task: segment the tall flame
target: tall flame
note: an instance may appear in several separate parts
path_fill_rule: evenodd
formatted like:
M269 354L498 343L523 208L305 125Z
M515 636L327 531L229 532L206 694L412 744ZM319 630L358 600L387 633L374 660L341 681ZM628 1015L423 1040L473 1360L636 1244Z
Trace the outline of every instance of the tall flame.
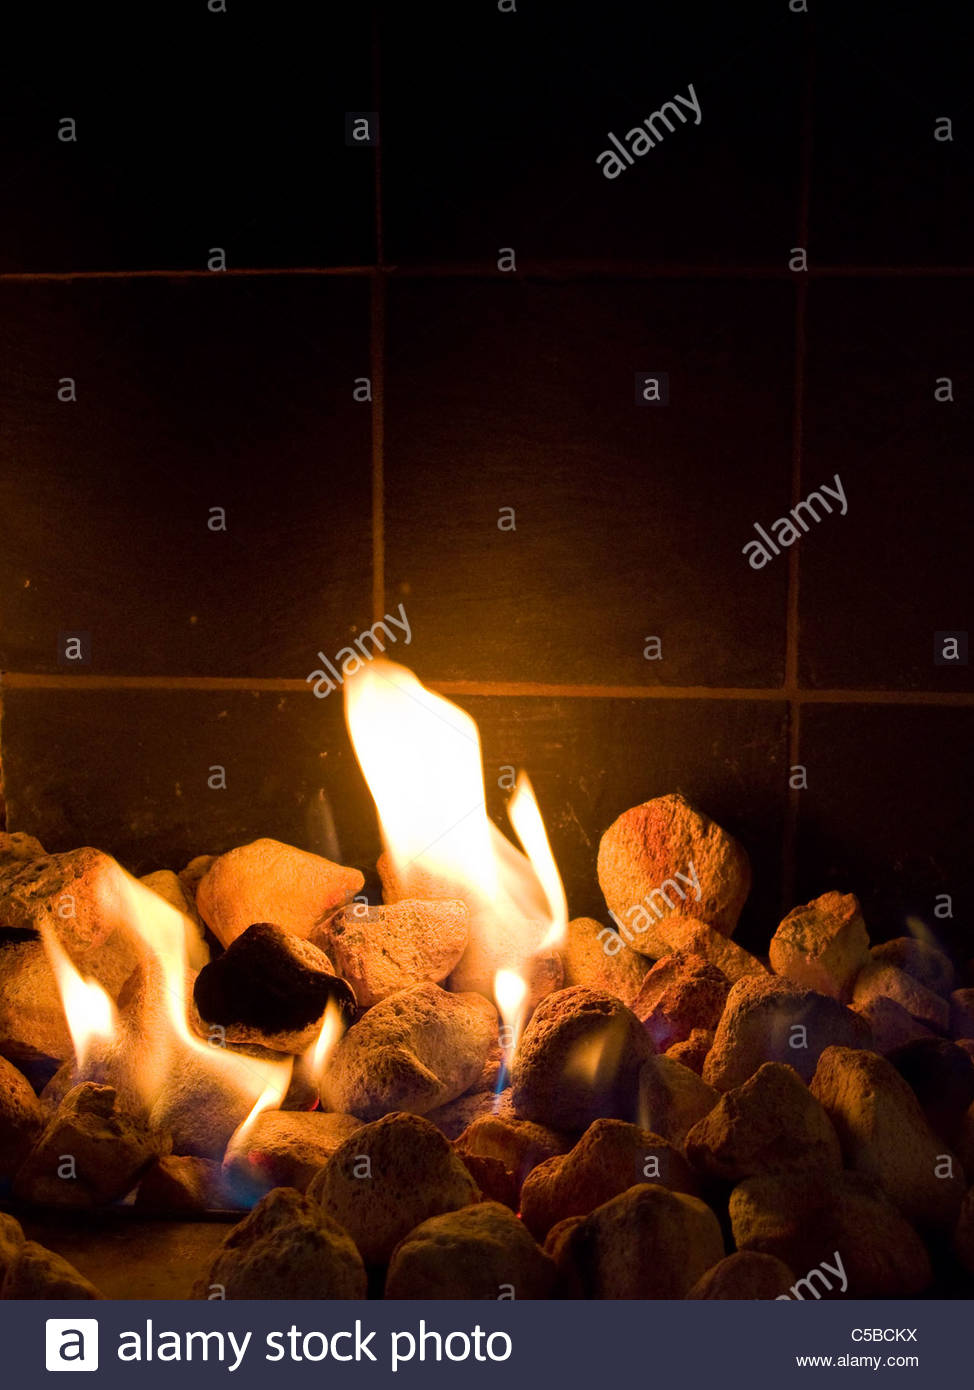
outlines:
M425 688L409 669L379 658L347 679L345 689L347 722L356 754L375 801L385 846L398 877L405 882L422 874L493 897L499 887L486 806L479 733L474 720L461 709Z
M376 804L386 852L399 897L455 897L465 901L471 914L470 946L455 978L458 987L490 992L498 969L524 974L530 957L557 944L569 919L565 895L533 790L526 776L519 777L509 808L510 819L526 853L521 852L491 823L487 811L480 736L474 719L449 701L425 688L410 670L384 659L376 659L345 679L345 711L352 743Z

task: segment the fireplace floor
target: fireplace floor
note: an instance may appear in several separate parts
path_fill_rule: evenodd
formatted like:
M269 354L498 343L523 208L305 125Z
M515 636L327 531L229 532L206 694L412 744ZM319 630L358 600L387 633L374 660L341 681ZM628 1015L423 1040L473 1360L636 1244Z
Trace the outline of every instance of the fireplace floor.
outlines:
M109 1299L189 1299L194 1282L208 1266L215 1251L240 1213L197 1220L153 1219L122 1210L49 1215L6 1206L19 1219L27 1237L62 1255Z

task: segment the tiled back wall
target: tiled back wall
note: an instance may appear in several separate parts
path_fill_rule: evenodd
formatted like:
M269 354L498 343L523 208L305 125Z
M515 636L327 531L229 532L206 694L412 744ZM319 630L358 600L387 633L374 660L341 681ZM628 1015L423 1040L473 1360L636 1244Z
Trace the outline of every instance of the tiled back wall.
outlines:
M626 806L678 787L745 841L756 881L739 937L761 949L784 908L832 887L858 892L878 938L919 916L962 956L974 955L971 803L974 697L970 666L934 664L934 633L969 628L974 276L968 141L934 142L933 119L968 100L948 14L912 27L867 2L854 19L821 5L812 24L771 0L732 17L727 7L602 5L594 48L589 6L390 6L331 16L317 46L282 24L165 25L183 64L176 94L171 72L27 70L7 91L5 121L18 143L3 167L13 210L0 232L0 514L3 518L0 747L9 828L35 832L51 850L99 843L140 873L267 833L372 869L378 845L373 812L344 731L340 693L315 700L304 677L381 614L406 611L413 640L389 651L470 711L481 726L490 807L501 821L503 768L524 765L533 778L575 913L605 914L593 872L599 835ZM594 163L610 129L619 133L692 82L703 113L610 183ZM741 551L757 532L837 473L848 503L756 572ZM380 111L378 149L346 146L346 112ZM666 373L668 405L636 404L640 373ZM60 655L70 633L84 635L83 668ZM58 140L59 121L75 113L77 140ZM794 247L808 250L808 271L788 268Z

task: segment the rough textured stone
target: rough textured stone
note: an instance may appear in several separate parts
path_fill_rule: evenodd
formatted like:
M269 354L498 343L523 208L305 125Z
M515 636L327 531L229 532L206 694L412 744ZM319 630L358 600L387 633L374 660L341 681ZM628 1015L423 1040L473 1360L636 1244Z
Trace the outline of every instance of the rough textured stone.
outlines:
M774 1300L787 1293L795 1281L795 1276L788 1266L773 1256L750 1250L736 1252L726 1257L708 1270L685 1297L692 1300Z
M218 856L207 854L194 857L177 875L186 897L190 901L198 915L198 909L196 905L196 896L198 885Z
M0 923L7 927L52 931L76 963L96 949L119 927L124 927L130 881L121 866L110 856L97 849L86 847L72 851L9 863L0 869Z
M965 1051L974 1060L974 1038L958 1038L955 1045Z
M850 998L855 977L869 961L869 937L856 896L832 891L794 909L783 919L770 943L770 964L775 973L796 983L844 1001Z
M950 1011L947 1002L904 971L892 965L874 961L861 970L855 981L852 1000L855 1008L862 1009L880 996L889 998L902 1005L913 1018L925 1026L942 1033L947 1031Z
M24 1243L25 1237L19 1222L11 1215L0 1211L0 1288L2 1286L7 1270L14 1261Z
M879 996L860 1006L855 1006L854 1011L860 1015L871 1029L873 1041L873 1050L884 1055L913 1040L937 1036L932 1031L916 1021L901 1004L892 999Z
M460 960L467 943L469 913L464 903L457 901L408 901L367 908L360 904L336 912L314 937L335 963L336 970L349 982L361 1007L368 1008L401 989L420 982L442 983Z
M834 1128L825 1111L791 1066L768 1062L739 1087L727 1093L686 1136L686 1154L693 1167L711 1177L732 1182L759 1175L812 1169L819 1172L838 1171L843 1167L840 1144Z
M932 1129L943 1138L949 1140L960 1125L966 1112L974 1101L974 1059L961 1047L945 1039L931 1037L910 1042L890 1052L888 1059L913 1090Z
M954 1249L958 1259L968 1273L974 1274L974 1185L967 1193L961 1208L954 1234Z
M528 1229L540 1240L559 1222L571 1216L584 1215L636 1184L653 1182L672 1190L697 1195L698 1188L681 1153L661 1136L622 1121L602 1119L594 1122L567 1155L551 1157L534 1167L521 1188L521 1217Z
M455 1150L466 1160L472 1156L496 1159L514 1176L518 1191L530 1172L540 1164L551 1158L568 1153L572 1146L572 1137L566 1134L527 1120L492 1115L476 1119L455 1141Z
M366 1297L367 1279L361 1258L349 1235L311 1199L288 1188L278 1188L266 1195L232 1231L220 1247L207 1274L194 1286L193 1297L207 1299L216 1287L226 1299L314 1300L359 1299Z
M513 1171L506 1168L500 1159L470 1154L458 1154L470 1173L481 1194L482 1200L500 1203L516 1214L519 1208L519 1195L518 1186Z
M713 1109L721 1095L695 1072L670 1056L651 1057L640 1071L638 1121L642 1127L660 1135L682 1149L688 1132Z
M215 1161L187 1155L167 1155L160 1158L147 1169L139 1184L134 1205L137 1209L157 1214L197 1214L212 1210L226 1209L237 1204L225 1189L222 1165Z
M657 1050L662 1052L677 1043L688 1040L695 1030L715 1030L726 1001L730 986L726 976L702 956L675 951L657 961L649 971L632 1006L633 1011L646 1028Z
M721 1090L729 1090L744 1083L765 1061L777 1061L793 1066L805 1081L810 1081L822 1050L829 1045L868 1046L871 1040L867 1024L856 1014L832 998L769 976L742 979L732 987L704 1068L704 1079Z
M18 1169L38 1138L46 1122L46 1113L24 1075L4 1058L0 1056L0 1178L11 1177Z
M766 977L769 972L759 959L712 926L689 916L671 915L660 922L655 929L665 949L660 952L661 957L676 951L702 956L721 971L732 984L747 976Z
M346 1025L355 1018L356 1002L350 986L335 974L330 960L316 945L276 926L261 921L234 938L229 948L203 969L196 979L193 996L202 1026L199 1031L206 1037L208 1024L218 1024L225 1028L227 1041L258 1043L272 1050L300 1055L316 1042L329 1001L337 1004Z
M456 1299L495 1300L499 1298L543 1299L551 1296L555 1279L554 1261L542 1251L510 1210L497 1202L483 1202L425 1220L399 1243L391 1258L385 1288L386 1299Z
M189 897L179 876L170 870L159 870L141 877L139 881L162 898L188 919L186 934L187 962L193 970L201 970L210 961L210 950L204 938L202 923L195 905L195 897Z
M46 856L46 852L38 839L28 834L21 832L4 833L0 833L0 868L4 868L16 863L20 864Z
M498 1093L493 1090L471 1090L444 1105L425 1112L425 1117L439 1129L449 1140L456 1140L473 1123L479 1118L496 1114L504 1103L502 1096L506 1096L509 1109L509 1088L502 1093Z
M952 992L950 999L950 1007L949 1028L951 1035L955 1038L963 1038L974 1037L974 988L964 988Z
M47 1059L59 1062L75 1055L63 1010L57 983L42 942L32 932L19 930L3 934L5 939L0 940L0 1054L17 1065L29 1065Z
M510 928L506 935L497 935L493 921L471 913L469 941L461 959L448 978L447 987L454 992L479 992L486 998L493 1000L497 971L519 961L517 969L528 986L521 1012L527 1018L541 1000L563 986L563 966L561 956L556 948L542 948L543 932L537 926L533 942L525 939L521 922Z
M609 995L577 986L551 994L537 1007L521 1037L512 1066L512 1096L517 1116L566 1131L583 1131L595 1118L606 1117L632 1120L636 1111L639 1068L653 1053L652 1043L638 1019L618 1000Z
M750 1178L733 1189L729 1205L734 1239L738 1249L755 1249L775 1256L803 1276L839 1251L849 1284L843 1295L851 1299L918 1297L932 1280L930 1262L923 1242L874 1180L855 1172L820 1174L808 1172Z
M555 1259L563 1287L570 1297L613 1299L683 1299L705 1272L723 1258L725 1248L716 1216L697 1198L654 1184L641 1184L613 1198L588 1215L561 1223L551 1231L546 1247Z
M872 947L870 954L874 962L895 967L904 971L934 993L947 997L956 984L956 972L948 956L934 945L924 940L911 937L899 937Z
M317 1111L309 1112L264 1111L239 1142L235 1141L227 1148L223 1166L229 1189L244 1194L249 1186L264 1191L286 1186L305 1191L314 1175L346 1139L362 1127L362 1121L351 1115Z
M422 1222L431 1217L478 1202L481 1196L471 1175L440 1131L419 1116L401 1113L388 1115L363 1127L341 1145L311 1181L307 1194L350 1233L367 1265L381 1265L387 1263L396 1245Z
M693 1029L688 1039L674 1044L666 1050L666 1056L695 1072L698 1076L702 1076L707 1056L714 1042L715 1034L713 1030Z
M959 1125L953 1140L953 1144L967 1177L974 1177L974 1104L969 1108Z
M611 994L630 1007L650 966L646 957L628 947L616 931L591 918L576 918L569 922L565 937L559 948L563 963L563 982L566 987L580 986Z
M745 849L717 824L691 806L681 794L658 797L623 813L603 835L598 852L598 878L604 897L624 938L631 931L633 949L658 958L670 949L657 927L671 915L683 913L706 922L729 937L733 932L750 887L751 870Z
M495 1007L477 993L453 995L433 984L419 984L400 991L373 1007L344 1035L331 1054L321 1090L328 1108L372 1120L396 1109L422 1114L462 1095L480 1075L491 1045L496 1041L498 1025Z
M53 1206L86 1207L105 1204L125 1197L152 1161L170 1150L170 1135L148 1129L118 1108L114 1088L86 1082L70 1091L48 1123L16 1175L13 1192L20 1199ZM62 1176L66 1171L62 1159L67 1155L73 1159L73 1172Z
M331 913L363 888L364 878L358 870L338 865L326 859L266 837L237 848L216 858L200 881L196 891L196 905L200 915L225 947L254 923L271 922L304 939Z
M54 1300L100 1300L103 1296L98 1289L65 1259L33 1241L26 1241L7 1270L0 1291L0 1299L41 1301Z
M822 1053L811 1089L834 1123L848 1167L875 1179L909 1221L920 1228L948 1228L953 1225L965 1187L959 1162L931 1130L915 1095L890 1061L872 1052L830 1047ZM955 1176L945 1175L951 1166Z

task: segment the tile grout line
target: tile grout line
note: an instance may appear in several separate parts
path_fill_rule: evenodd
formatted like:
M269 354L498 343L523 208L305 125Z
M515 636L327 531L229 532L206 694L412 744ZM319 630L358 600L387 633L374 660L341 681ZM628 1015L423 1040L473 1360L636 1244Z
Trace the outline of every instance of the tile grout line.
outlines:
M367 278L380 272L406 279L444 278L497 280L488 262L458 261L452 264L439 263L406 265L368 263L361 265L228 265L225 270L68 270L0 271L0 285L66 284L77 279L92 281L115 279L253 279L272 275L344 278ZM657 265L598 259L590 261L541 261L522 270L516 279L672 279L792 279L795 272L777 265ZM808 279L969 279L974 276L974 265L810 265L804 273Z
M229 267L221 272L192 268L68 271L22 271L0 272L0 284L157 279L193 279L219 281L229 278L298 277L368 278L379 272L403 278L467 278L497 281L489 263L458 262L405 265L368 263L348 266L261 267ZM711 279L733 281L756 279L792 280L795 272L779 266L715 266L704 264L647 264L595 259L591 261L540 261L520 272L516 278L523 281L538 279L568 280L598 278L663 280L674 279ZM808 279L859 278L953 279L974 277L974 266L898 265L810 265L805 274Z
M378 140L374 150L374 202L376 266L371 281L370 314L370 367L372 387L372 621L379 621L385 614L385 495L384 462L385 326L386 294L382 205L382 146L383 132L380 105L380 44L378 20L374 15L371 26L372 99L379 114Z
M803 690L786 687L634 686L425 678L424 685L445 695L504 698L615 699L654 701L681 700L808 705L836 704L843 705L867 704L885 706L974 707L974 691L887 690L840 688ZM3 672L0 676L0 690L69 691L167 691L312 693L305 677L251 677L92 675L59 673Z
M800 789L793 786L793 769L801 758L801 699L797 698L799 690L800 588L800 547L792 547L788 557L785 671L785 687L789 691L788 714L788 784L782 834L781 917L794 905L797 870L797 851ZM798 274L795 289L794 386L790 505L794 508L801 499L805 401L806 322L808 289L805 271ZM812 28L808 38L802 94L802 122L800 140L800 170L797 245L802 248L808 262L812 141L813 135L814 33Z

